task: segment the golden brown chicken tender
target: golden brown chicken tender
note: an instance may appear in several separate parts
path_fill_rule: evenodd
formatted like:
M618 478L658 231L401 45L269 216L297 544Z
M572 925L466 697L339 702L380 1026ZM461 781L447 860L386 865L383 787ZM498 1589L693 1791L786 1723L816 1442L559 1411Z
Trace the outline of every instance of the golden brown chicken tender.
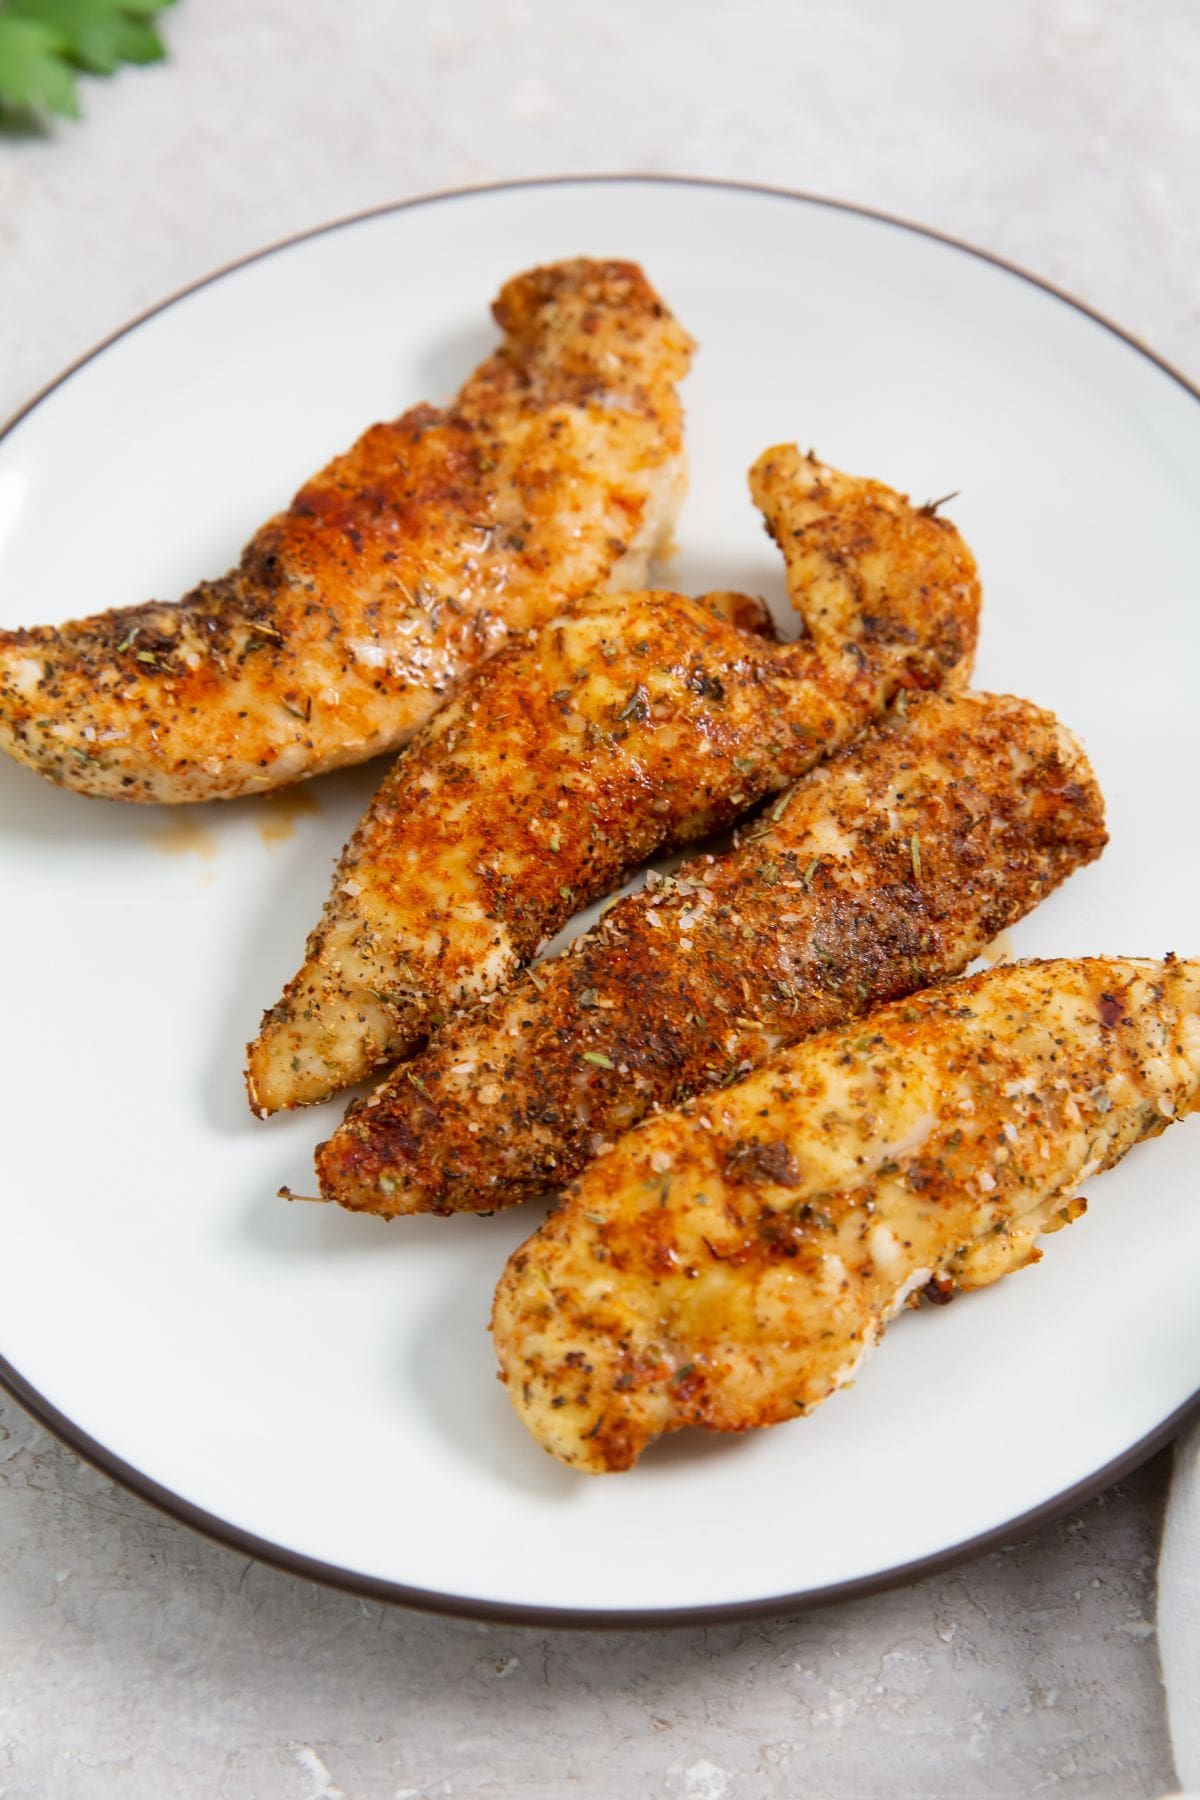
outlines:
M620 884L627 871L662 847L692 840L720 826L836 749L882 710L900 684L965 680L974 646L979 597L972 557L952 525L875 482L844 475L787 446L760 458L750 478L772 534L786 547L791 597L809 629L803 641L772 643L752 602L727 595L719 608L667 592L592 598L554 617L531 643L514 644L494 658L403 754L385 780L340 861L323 917L309 940L305 963L271 1011L249 1053L250 1102L260 1112L318 1100L406 1054L450 1010L504 985L579 906Z
M691 863L616 905L599 925L501 999L454 1022L351 1114L317 1156L323 1193L350 1207L382 1212L490 1210L554 1189L579 1172L597 1149L651 1111L762 1064L774 1050L895 996L961 971L995 934L1019 918L1105 844L1102 799L1082 750L1054 717L1024 701L990 695L911 695L882 728L821 766L751 826L735 854Z
M692 343L634 264L579 259L524 273L506 285L493 308L505 338L446 409L420 405L392 423L375 425L301 489L288 509L262 526L230 574L201 584L180 601L123 608L59 627L0 631L0 747L55 782L88 794L139 801L205 801L265 790L398 747L435 712L464 675L506 640L588 591L644 586L649 556L670 530L684 487L682 413L675 385L688 366Z
M546 1450L589 1473L628 1469L653 1439L687 1425L738 1432L806 1414L848 1382L905 1298L929 1283L981 1285L1036 1258L1035 1236L1075 1216L1079 1186L1200 1104L1200 962L1100 959L1012 965L911 997L784 1052L741 1083L649 1120L591 1165L559 1209L510 1260L497 1291L492 1327L504 1381L518 1413Z

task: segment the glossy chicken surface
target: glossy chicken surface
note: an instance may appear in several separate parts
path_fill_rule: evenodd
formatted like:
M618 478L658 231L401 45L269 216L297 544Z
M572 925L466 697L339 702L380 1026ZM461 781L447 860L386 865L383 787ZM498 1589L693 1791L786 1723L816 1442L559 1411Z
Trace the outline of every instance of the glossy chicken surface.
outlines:
M505 285L493 309L505 339L446 408L420 405L393 422L375 425L301 489L287 510L263 525L229 575L201 583L181 601L126 607L62 626L0 631L0 747L57 783L94 795L138 801L203 801L262 791L400 746L435 712L462 677L514 632L538 624L570 600L597 589L644 586L649 557L669 532L684 486L682 415L675 384L687 370L692 343L634 264L579 259L527 272Z
M775 644L753 602L727 596L719 607L666 592L590 598L543 626L535 639L501 651L409 747L389 773L338 866L323 918L308 942L305 964L270 1013L248 1055L251 1104L265 1112L322 1098L408 1053L448 1011L502 986L573 913L659 849L703 836L794 778L858 733L902 685L965 680L974 646L979 599L973 559L952 525L874 482L847 476L785 447L761 458L750 479L771 531L786 551L790 593L810 632L796 644Z
M350 1207L382 1212L489 1210L559 1187L605 1144L651 1111L735 1078L785 1044L963 969L1000 932L1105 845L1102 799L1081 748L1052 716L1022 700L981 695L909 694L883 727L822 765L747 828L738 850L718 860L701 857L617 904L565 954L542 964L508 993L436 1034L426 1051L357 1107L317 1155L322 1191Z
M851 1380L893 1314L921 1287L980 1286L1037 1257L1034 1237L1077 1215L1079 1186L1200 1103L1200 963L1096 959L1013 965L911 997L784 1053L740 1084L649 1120L591 1165L543 1227L510 1260L497 1290L492 1330L504 1380L517 1411L544 1449L589 1473L628 1469L653 1439L685 1426L739 1432L806 1414Z

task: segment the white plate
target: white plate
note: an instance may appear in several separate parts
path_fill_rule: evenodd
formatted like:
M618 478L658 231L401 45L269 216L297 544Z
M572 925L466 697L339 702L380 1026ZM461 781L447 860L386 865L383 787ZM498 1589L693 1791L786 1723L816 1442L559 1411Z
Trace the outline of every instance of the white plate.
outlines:
M687 1436L656 1448L633 1474L594 1482L559 1468L524 1435L495 1379L485 1321L502 1260L535 1223L527 1213L391 1224L274 1199L280 1182L310 1191L310 1149L339 1116L335 1106L261 1126L245 1110L241 1047L296 962L336 853L377 775L372 769L315 783L309 813L250 802L197 810L125 809L60 793L5 761L0 773L5 963L2 1376L16 1395L97 1461L202 1529L306 1573L445 1610L599 1621L774 1608L881 1581L994 1539L1147 1453L1200 1388L1200 1208L1194 1203L1200 1124L1183 1125L1093 1185L1089 1219L1049 1242L1043 1264L993 1290L902 1319L856 1386L810 1419L739 1442ZM1199 951L1197 522L1200 518L1200 410L1195 393L1110 328L1016 272L903 225L796 197L696 183L602 180L474 192L370 215L271 251L185 294L118 337L29 409L0 442L0 617L16 625L172 594L231 563L250 530L368 422L452 390L492 341L486 303L511 271L576 252L638 258L702 346L686 389L693 477L671 578L681 587L747 586L782 595L777 564L745 493L745 469L766 444L789 438L925 499L961 489L952 512L979 555L987 592L978 684L1034 696L1083 732L1109 800L1109 852L1012 934L1020 953Z

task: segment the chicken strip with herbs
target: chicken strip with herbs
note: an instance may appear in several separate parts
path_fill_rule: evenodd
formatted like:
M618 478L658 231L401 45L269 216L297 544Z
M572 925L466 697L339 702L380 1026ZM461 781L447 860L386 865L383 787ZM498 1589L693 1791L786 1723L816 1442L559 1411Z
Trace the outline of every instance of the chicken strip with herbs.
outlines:
M593 589L643 587L651 554L668 535L685 485L682 416L675 385L687 369L692 343L634 264L580 259L527 272L506 284L493 309L505 339L445 409L421 405L391 423L377 424L301 489L290 506L256 533L234 571L194 588L182 601L125 607L60 627L0 631L0 746L53 781L91 795L139 801L207 801L271 788L398 747L435 712L462 677L504 641Z
M549 1221L510 1259L497 1291L492 1325L503 1378L518 1413L545 1450L588 1473L628 1469L652 1440L684 1426L738 1432L806 1414L849 1381L904 1300L932 1283L940 1299L957 1286L980 1286L1037 1258L1036 1236L1078 1216L1080 1185L1200 1104L1200 963L1095 959L1013 965L918 995L794 1048L736 1086L645 1122L590 1167Z
M617 904L566 953L541 965L502 998L459 1019L351 1113L317 1157L323 1194L352 1208L386 1213L494 1209L560 1186L611 1140L652 1110L736 1078L786 1044L963 969L1000 930L1013 923L1077 867L1098 855L1105 842L1102 799L1081 748L1052 716L1021 700L980 695L911 694L880 730L826 762L747 829L737 850L720 859L701 857Z
M248 1084L254 1110L265 1112L321 1099L409 1053L445 1013L502 986L583 903L613 889L647 856L723 825L857 734L902 685L965 680L973 651L979 601L973 559L952 525L872 481L857 480L784 447L762 458L751 479L771 532L786 547L791 595L810 632L786 646L773 642L752 602L726 596L723 616L709 604L666 592L591 598L497 655L397 760L344 853L304 963L250 1046Z

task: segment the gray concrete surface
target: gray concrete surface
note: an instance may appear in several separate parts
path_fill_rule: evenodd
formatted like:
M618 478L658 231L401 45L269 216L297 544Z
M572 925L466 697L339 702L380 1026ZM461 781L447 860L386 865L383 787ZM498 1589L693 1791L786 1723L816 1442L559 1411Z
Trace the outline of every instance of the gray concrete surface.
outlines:
M1091 1799L1160 1795L1172 1782L1152 1628L1158 1521L1169 1458L1161 1457L1104 1496L1013 1547L905 1589L792 1619L645 1633L556 1633L430 1618L321 1589L200 1540L82 1464L9 1404L0 1406L0 1794L7 1800L123 1800L126 1795L234 1800L423 1800L446 1796L678 1796L680 1800L857 1800L866 1795L921 1795L923 1800L1025 1800L1042 1793Z

